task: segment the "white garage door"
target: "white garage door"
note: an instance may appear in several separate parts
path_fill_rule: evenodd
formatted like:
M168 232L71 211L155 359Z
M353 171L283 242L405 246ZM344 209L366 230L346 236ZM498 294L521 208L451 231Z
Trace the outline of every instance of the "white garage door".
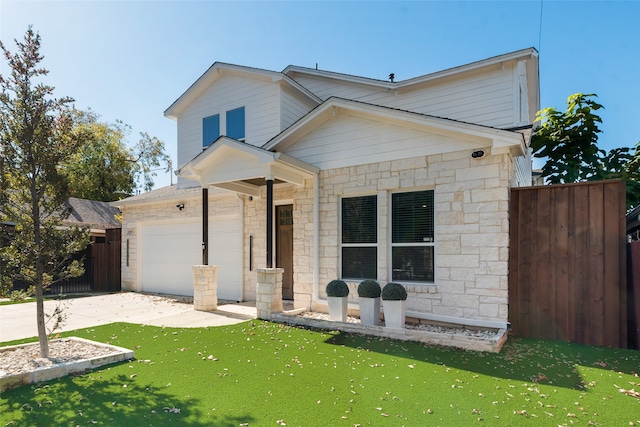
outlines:
M145 292L149 292L193 296L193 273L191 267L202 263L201 234L202 226L200 222L171 224L144 224L142 231L142 246L140 254L142 265L142 287ZM211 220L209 224L209 265L218 265L218 299L242 300L242 241L241 224L238 218L228 220Z

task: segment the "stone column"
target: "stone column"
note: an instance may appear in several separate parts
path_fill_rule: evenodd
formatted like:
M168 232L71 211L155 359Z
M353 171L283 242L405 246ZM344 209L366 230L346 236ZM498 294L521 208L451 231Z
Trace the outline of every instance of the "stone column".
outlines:
M282 296L282 282L283 268L260 268L256 270L257 274L257 292L256 301L257 317L266 320L271 320L272 313L280 313L283 311Z
M194 276L194 309L201 311L213 311L217 309L217 278L218 266L202 265L194 265L192 268Z

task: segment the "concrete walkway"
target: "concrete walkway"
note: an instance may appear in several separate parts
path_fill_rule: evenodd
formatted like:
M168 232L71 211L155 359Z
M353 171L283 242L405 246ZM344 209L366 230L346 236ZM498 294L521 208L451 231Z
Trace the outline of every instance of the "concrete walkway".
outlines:
M157 326L178 327L194 327L219 326L239 323L256 317L255 303L229 304L219 305L215 312L194 311L192 301L186 298L144 294L129 292L83 297L62 300L67 317L61 331L66 331L118 322L125 322ZM9 341L37 336L36 315L35 302L0 306L0 342ZM58 303L57 301L45 301L45 313L52 313Z

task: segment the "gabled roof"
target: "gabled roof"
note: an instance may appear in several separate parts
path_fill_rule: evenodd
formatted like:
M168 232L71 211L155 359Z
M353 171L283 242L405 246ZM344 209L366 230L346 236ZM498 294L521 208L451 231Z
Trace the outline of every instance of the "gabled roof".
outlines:
M264 179L276 180L280 182L288 182L298 185L302 185L305 178L310 178L319 172L318 168L283 153L269 151L225 136L221 136L205 150L189 162L177 172L180 177L200 182L203 188L212 186L256 197L260 197L260 188Z
M295 74L303 74L347 82L360 84L384 89L399 90L439 79L476 70L509 61L533 58L537 59L538 53L536 49L532 47L505 54L496 56L478 61L436 72L397 82L391 82L386 80L374 79L346 74L291 65L284 69L282 73L295 79ZM537 68L531 68L531 72L538 69ZM534 78L538 78L536 70Z
M318 104L322 101L314 94L289 77L284 74L279 72L244 66L229 64L221 62L216 62L201 76L175 101L165 110L164 115L167 117L175 120L180 113L192 102L201 95L214 83L222 76L226 74L238 75L261 80L280 83L289 87L296 93L303 97L311 100Z
M443 135L463 135L491 140L493 148L514 147L518 149L521 155L526 154L526 147L523 135L521 133L475 124L387 107L335 97L331 97L261 147L266 150L282 151L319 126L329 120L338 113L347 113L382 122L394 123L403 126L408 126L420 128Z

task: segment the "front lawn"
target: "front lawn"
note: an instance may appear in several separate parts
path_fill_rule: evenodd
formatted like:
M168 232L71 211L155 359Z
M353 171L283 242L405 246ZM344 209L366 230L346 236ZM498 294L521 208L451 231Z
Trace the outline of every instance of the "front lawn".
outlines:
M0 394L0 425L118 425L155 426L172 425L195 426L359 426L488 425L492 426L549 425L640 425L640 399L634 391L640 391L640 352L547 341L510 340L499 354L470 352L335 332L314 331L254 320L227 327L185 329L163 328L120 323L76 331L68 334L135 349L136 360L111 366L81 375L17 389Z

